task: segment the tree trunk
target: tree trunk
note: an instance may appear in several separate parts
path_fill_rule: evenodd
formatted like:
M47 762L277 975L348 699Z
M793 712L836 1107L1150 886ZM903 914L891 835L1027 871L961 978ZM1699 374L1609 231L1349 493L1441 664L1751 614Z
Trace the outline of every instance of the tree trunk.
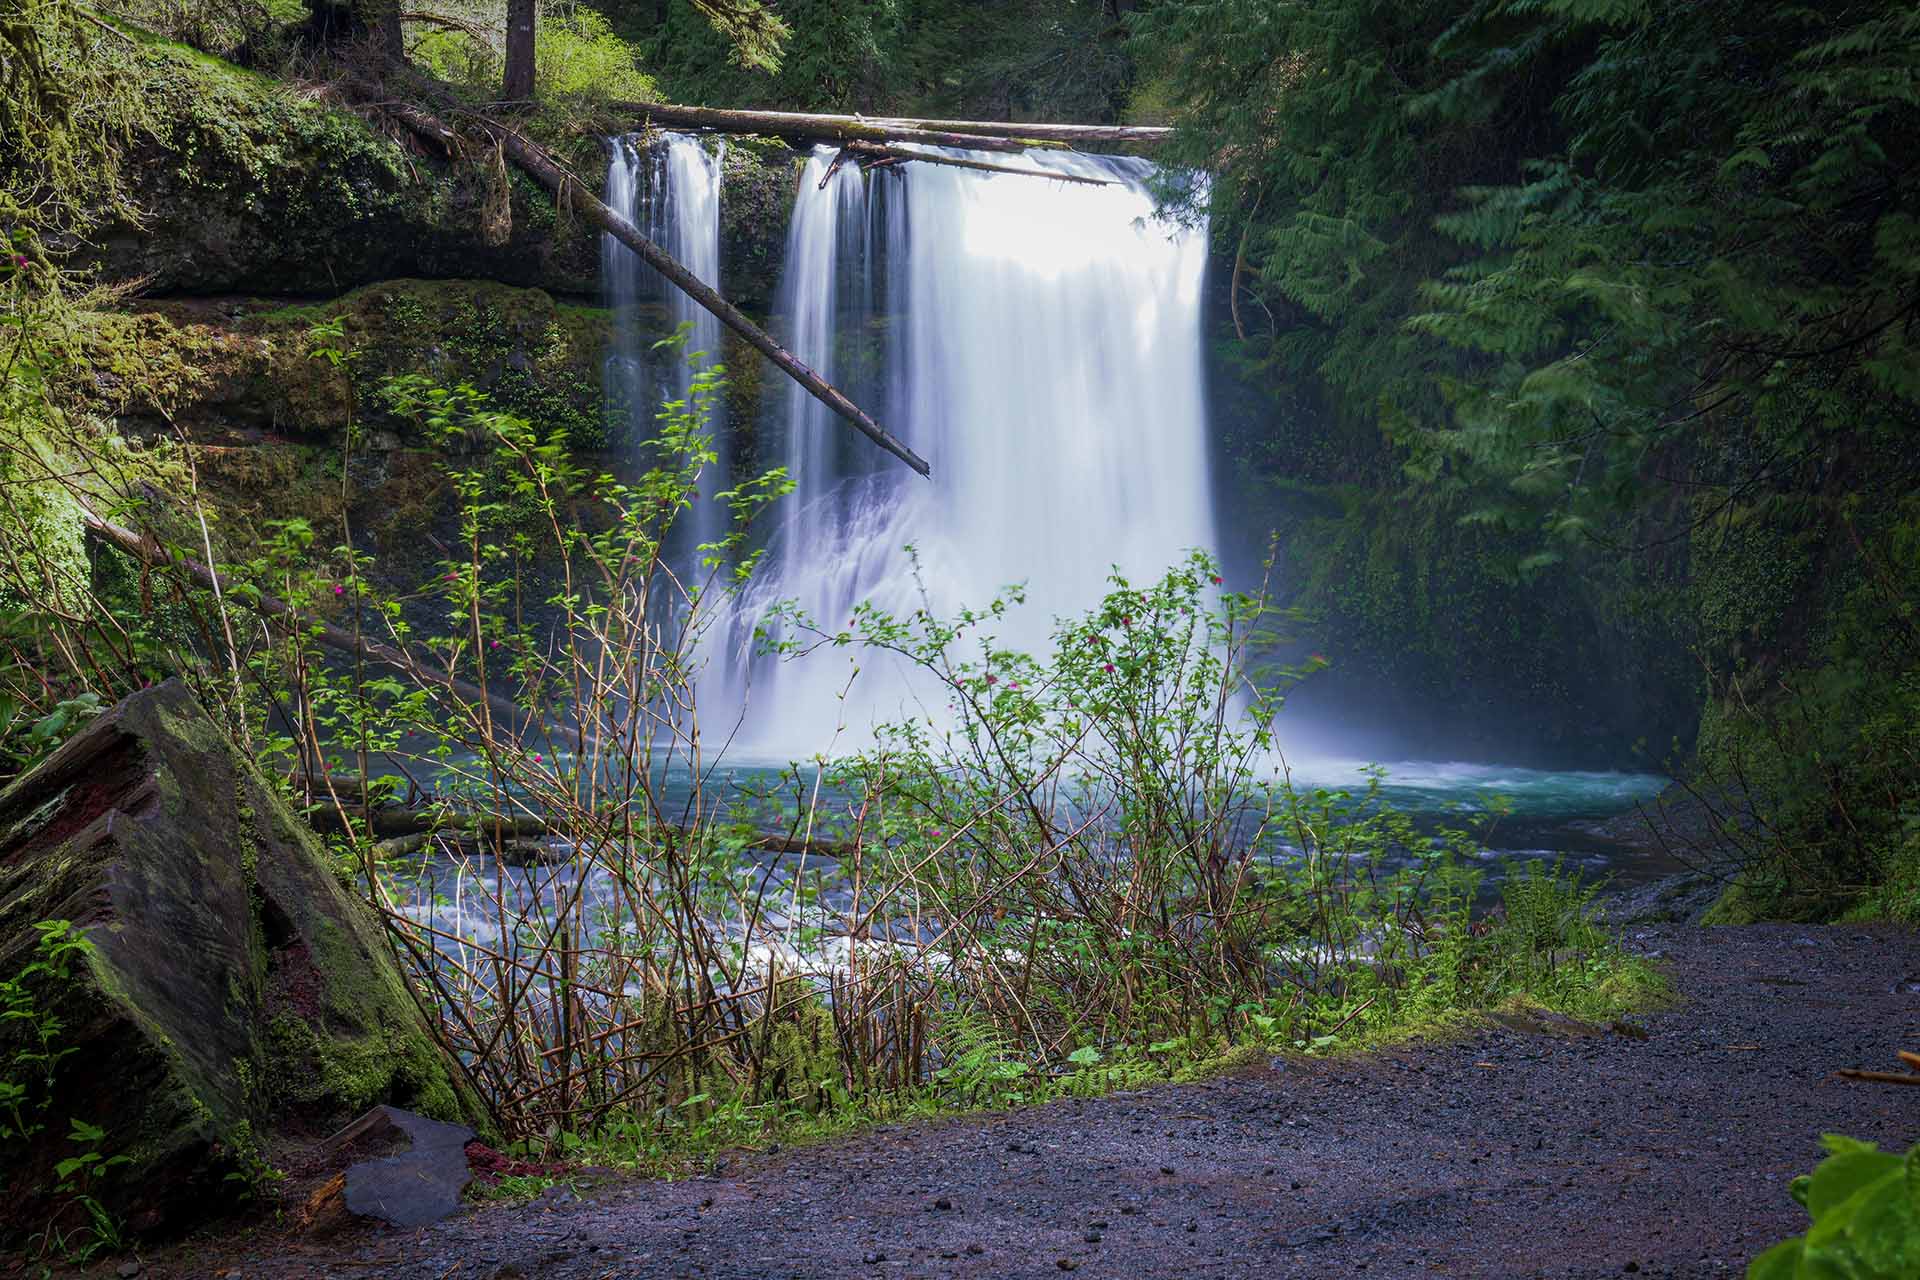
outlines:
M777 137L796 142L883 143L900 142L1016 153L1029 148L1064 149L1068 143L1050 140L990 136L895 125L891 127L857 118L808 115L790 117L785 113L621 103L614 109L640 113L645 123L659 126L692 128L729 133L751 133Z
M503 101L517 102L531 99L534 90L536 42L535 38L536 0L508 0L505 66L502 91Z
M398 0L357 0L354 6L356 15L371 30L380 53L391 63L404 63L405 55L399 5Z
M614 103L612 109L631 113L638 121L735 133L764 133L779 137L833 141L912 141L995 149L1019 149L1026 146L1086 142L1160 143L1168 139L1174 130L1165 127L876 118L823 114L720 109L645 103ZM980 139L998 139L1013 145L996 147Z

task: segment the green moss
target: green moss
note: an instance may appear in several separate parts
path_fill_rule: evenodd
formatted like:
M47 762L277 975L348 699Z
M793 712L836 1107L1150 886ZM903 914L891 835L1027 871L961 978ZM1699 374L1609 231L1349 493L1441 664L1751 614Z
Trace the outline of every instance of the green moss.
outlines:
M145 212L141 226L113 228L93 238L84 255L113 279L140 279L160 291L327 294L387 276L484 274L528 284L550 284L585 292L595 288L598 245L576 219L558 219L550 196L517 172L510 180L511 224L503 243L486 211L494 172L484 164L417 155L372 127L363 117L323 97L170 44L148 40L128 60L146 110L143 133L135 139L134 202Z
M1272 1056L1268 1050L1258 1044L1241 1044L1228 1047L1178 1069L1171 1077L1173 1083L1191 1083L1204 1081L1254 1069L1265 1065Z

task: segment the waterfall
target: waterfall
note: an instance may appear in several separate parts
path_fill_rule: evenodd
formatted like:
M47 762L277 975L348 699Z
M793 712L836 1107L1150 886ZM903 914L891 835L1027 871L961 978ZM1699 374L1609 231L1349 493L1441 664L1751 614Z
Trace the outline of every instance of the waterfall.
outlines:
M615 330L604 376L610 426L621 426L628 446L652 438L661 401L687 398L696 368L720 362L719 320L645 266L638 255L609 235L602 235L602 275ZM605 202L706 283L718 288L720 276L720 196L724 142L714 146L692 135L668 133L644 150L636 137L612 138ZM708 425L721 459L701 476L700 497L688 519L685 551L690 561L693 546L716 539L725 527L725 512L712 500L726 485L727 461L724 406L716 402ZM668 333L684 324L690 326L684 348L657 374L646 359L663 326ZM646 313L655 305L662 310L657 321Z
M832 151L817 150L798 186L781 295L794 353L859 401L932 463L929 483L852 434L796 386L788 393L786 462L796 482L757 581L710 633L704 714L743 706L735 749L776 758L824 751L842 724L841 748L860 742L875 720L917 715L941 723L946 700L895 662L867 651L825 649L791 663L752 654L752 627L773 601L791 599L829 631L843 627L863 599L901 616L920 606L922 583L936 615L985 604L1010 584L1025 583L1030 601L995 633L1002 645L1043 650L1054 617L1086 609L1100 598L1113 567L1136 580L1153 580L1191 549L1216 543L1207 475L1201 317L1206 231L1158 221L1146 182L1153 168L1143 160L1032 152L1016 163L1110 182L1094 186L920 164L866 175L846 164L824 183Z

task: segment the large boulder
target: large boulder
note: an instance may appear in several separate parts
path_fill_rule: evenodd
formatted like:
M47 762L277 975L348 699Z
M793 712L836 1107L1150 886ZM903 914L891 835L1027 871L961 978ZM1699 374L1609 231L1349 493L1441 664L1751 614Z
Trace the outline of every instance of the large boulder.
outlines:
M175 1232L233 1204L256 1186L280 1143L321 1136L375 1104L390 1103L450 1121L481 1122L482 1108L460 1071L438 1047L369 910L344 889L317 840L177 681L126 698L0 795L0 983L14 983L8 1001L28 1014L0 1020L0 1079L26 1085L27 1136L9 1126L0 1160L0 1244L40 1228L73 1205L56 1191L60 1162L95 1153L103 1163L83 1189L135 1232ZM68 921L88 945L47 969L38 921ZM51 1084L32 1054L49 1019L58 1019ZM69 1137L77 1122L99 1128L92 1143Z

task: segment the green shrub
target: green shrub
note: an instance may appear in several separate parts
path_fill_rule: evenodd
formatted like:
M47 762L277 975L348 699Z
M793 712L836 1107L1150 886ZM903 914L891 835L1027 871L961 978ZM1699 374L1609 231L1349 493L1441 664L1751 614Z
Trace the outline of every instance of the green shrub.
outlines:
M1806 1207L1813 1221L1805 1234L1783 1242L1753 1260L1747 1271L1748 1280L1904 1280L1920 1274L1920 1145L1910 1149L1904 1158L1878 1151L1876 1145L1829 1134L1822 1141L1829 1153L1810 1176L1797 1177L1791 1187L1795 1200Z

